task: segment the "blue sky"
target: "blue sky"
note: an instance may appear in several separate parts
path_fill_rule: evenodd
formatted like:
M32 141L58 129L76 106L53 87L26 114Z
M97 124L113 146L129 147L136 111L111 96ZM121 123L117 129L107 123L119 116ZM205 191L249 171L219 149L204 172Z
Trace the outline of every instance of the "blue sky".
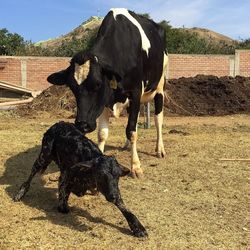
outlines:
M74 28L93 15L105 16L109 9L115 7L125 7L139 13L148 13L155 21L166 20L174 27L198 27L207 28L228 36L235 39L243 39L250 38L250 0L172 0L126 0L122 1L114 0L42 0L0 0L0 28L7 28L10 32L19 34L27 40L38 41L56 37L67 33Z

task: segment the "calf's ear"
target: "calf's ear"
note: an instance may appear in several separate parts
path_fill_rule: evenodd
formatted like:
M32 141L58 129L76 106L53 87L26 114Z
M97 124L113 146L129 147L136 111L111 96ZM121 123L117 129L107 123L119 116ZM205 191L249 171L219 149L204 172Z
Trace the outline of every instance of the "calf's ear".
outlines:
M126 167L120 164L119 165L120 169L121 167L121 172L120 176L122 177L128 175L130 173L130 169L129 169Z
M71 167L73 168L75 167L80 168L80 171L86 172L92 168L93 164L93 162L89 161L85 161L87 162L82 162L78 163Z
M48 76L47 81L52 84L57 85L64 85L66 84L67 76L67 70L63 70L52 74Z

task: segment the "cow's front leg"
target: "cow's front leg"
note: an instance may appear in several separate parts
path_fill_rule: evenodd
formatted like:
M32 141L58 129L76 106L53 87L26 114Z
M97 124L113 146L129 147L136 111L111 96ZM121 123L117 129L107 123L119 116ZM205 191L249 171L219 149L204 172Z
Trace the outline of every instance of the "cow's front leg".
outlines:
M137 151L137 123L140 106L140 98L141 97L137 96L130 102L130 109L128 123L126 130L126 134L127 138L131 143L131 169L132 177L137 178L135 177L139 178L143 176L143 171L142 171L140 162Z
M104 108L103 112L99 118L98 119L98 146L101 151L104 152L104 149L106 141L108 137L109 129L109 122L110 110L109 112L108 108Z
M159 158L164 157L166 153L165 152L162 135L163 116L163 99L164 101L163 94L161 93L157 93L154 98L155 106L155 117L154 115L155 125L157 130L157 134L156 151L157 155Z

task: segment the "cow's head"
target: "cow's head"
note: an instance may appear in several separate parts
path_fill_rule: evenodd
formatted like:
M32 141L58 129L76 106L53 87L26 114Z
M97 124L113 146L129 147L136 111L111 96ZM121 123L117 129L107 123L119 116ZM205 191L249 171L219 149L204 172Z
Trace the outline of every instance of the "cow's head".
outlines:
M109 83L99 62L97 57L88 53L80 52L73 57L68 68L64 70L52 74L46 79L51 83L57 85L67 85L72 91L76 99L77 107L77 113L75 123L79 130L80 130L84 133L92 132L96 127L96 120L102 112L104 108L108 103L112 94L112 90Z

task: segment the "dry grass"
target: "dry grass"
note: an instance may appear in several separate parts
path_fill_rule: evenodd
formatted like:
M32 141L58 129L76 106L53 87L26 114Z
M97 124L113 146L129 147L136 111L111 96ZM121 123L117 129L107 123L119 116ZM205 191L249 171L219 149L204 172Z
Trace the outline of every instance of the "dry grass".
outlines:
M0 249L138 249L249 249L250 214L249 193L249 162L220 162L218 158L249 158L250 148L250 116L211 117L203 118L188 117L182 118L176 117L166 118L166 125L164 129L164 138L167 155L166 159L158 159L154 157L155 139L155 128L147 130L139 129L139 138L138 149L145 174L145 178L141 180L135 180L128 177L121 179L120 187L125 203L139 218L148 230L149 238L143 240L135 238L131 235L126 222L117 209L106 202L104 198L100 196L70 197L71 213L67 215L57 214L57 183L49 181L49 176L54 175L56 170L55 165L51 166L42 178L38 177L34 180L30 191L21 203L12 202L12 196L28 175L33 162L39 151L42 135L55 121L49 118L43 119L23 119L15 117L1 116L0 125L0 139L1 143L0 158ZM115 155L122 164L128 165L129 159L129 151L120 151L124 141L124 128L125 120L111 120L112 131L108 142L107 153ZM168 134L171 129L189 133L185 136L178 133ZM95 141L96 133L89 135Z

